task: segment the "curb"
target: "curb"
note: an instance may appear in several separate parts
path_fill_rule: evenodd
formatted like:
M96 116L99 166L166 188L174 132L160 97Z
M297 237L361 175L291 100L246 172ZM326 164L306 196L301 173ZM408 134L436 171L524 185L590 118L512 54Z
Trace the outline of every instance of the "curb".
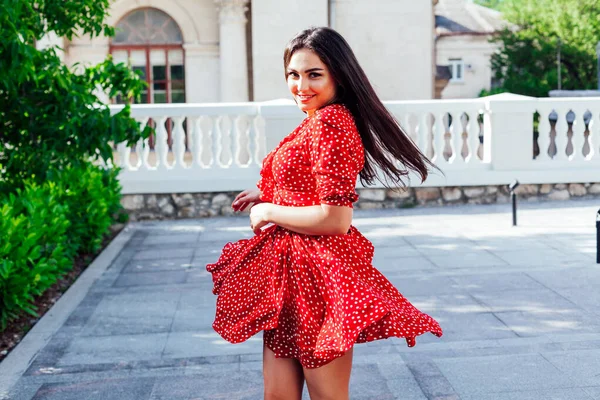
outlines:
M94 260L71 286L34 326L21 341L0 364L0 400L8 399L8 394L17 381L25 372L38 353L49 341L56 332L65 322L86 295L92 285L108 268L129 241L135 230L128 224Z

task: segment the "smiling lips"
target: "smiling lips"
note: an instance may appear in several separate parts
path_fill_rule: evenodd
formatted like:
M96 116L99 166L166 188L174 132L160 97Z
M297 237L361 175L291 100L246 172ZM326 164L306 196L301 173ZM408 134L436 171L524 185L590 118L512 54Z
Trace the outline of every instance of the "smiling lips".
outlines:
M312 99L315 95L297 95L300 100L302 103L306 103Z

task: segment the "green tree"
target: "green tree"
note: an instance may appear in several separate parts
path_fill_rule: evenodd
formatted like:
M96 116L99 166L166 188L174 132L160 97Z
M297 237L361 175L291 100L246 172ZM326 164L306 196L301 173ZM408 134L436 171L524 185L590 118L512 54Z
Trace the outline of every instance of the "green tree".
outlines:
M46 180L50 171L101 159L105 161L113 157L110 143L131 142L148 135L148 131L141 132L138 123L130 117L130 110L128 106L116 115L111 115L107 105L102 103L97 94L100 89L112 98L118 96L130 99L138 97L145 83L124 64L114 65L110 59L96 66L75 65L72 69L65 66L57 55L57 47L39 51L35 45L48 31L70 40L77 35L114 35L113 29L103 23L108 11L110 0L3 0L0 9L0 121L0 193L13 191L29 179L40 182Z
M558 76L557 55L560 46L561 58L561 88L566 89L593 89L597 87L595 46L600 38L600 3L596 0L503 0L502 5L503 17L515 27L505 29L494 39L501 44L501 50L492 57L492 66L496 78L503 82L500 90L520 94L541 97L547 96L549 91L558 88Z

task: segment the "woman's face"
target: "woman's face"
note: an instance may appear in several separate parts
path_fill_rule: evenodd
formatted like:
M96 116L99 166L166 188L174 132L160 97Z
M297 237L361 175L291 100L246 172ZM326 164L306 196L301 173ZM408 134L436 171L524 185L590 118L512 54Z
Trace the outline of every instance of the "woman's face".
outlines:
M327 67L321 60L316 53L307 49L301 49L294 52L287 67L286 73L288 86L299 108L310 116L317 110L331 102L335 96L336 85Z

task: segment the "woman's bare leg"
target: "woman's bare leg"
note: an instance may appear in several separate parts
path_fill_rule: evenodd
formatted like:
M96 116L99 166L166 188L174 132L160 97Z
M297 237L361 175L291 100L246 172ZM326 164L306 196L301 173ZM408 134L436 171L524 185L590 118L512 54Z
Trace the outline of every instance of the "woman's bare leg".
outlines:
M264 400L301 400L304 381L303 369L298 360L289 358L276 358L274 353L263 343L263 365L264 387Z
M304 376L306 380L311 400L349 400L349 384L352 365L352 360L353 348L344 354L344 355L321 367L312 369L308 369L304 368Z

